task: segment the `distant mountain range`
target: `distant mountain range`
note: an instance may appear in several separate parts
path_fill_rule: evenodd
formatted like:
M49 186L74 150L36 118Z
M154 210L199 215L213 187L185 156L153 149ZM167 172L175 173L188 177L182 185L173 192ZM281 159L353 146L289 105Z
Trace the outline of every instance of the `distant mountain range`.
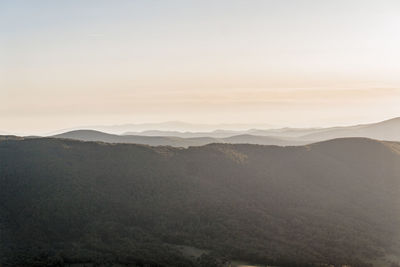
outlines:
M10 135L10 133L9 132L1 131L0 130L0 135Z
M400 141L400 117L392 119L377 123L360 125L348 127L338 127L330 128L309 133L309 134L302 136L303 139L316 140L327 140L335 138L356 137L366 137L381 140L385 140Z
M186 149L170 147L154 147L142 145L100 143L51 138L30 138L0 137L0 266L85 266L222 267L232 260L271 266L350 266L354 267L379 266L396 266L400 261L400 143L378 141L362 138L337 139L305 146L287 147L248 145L214 144ZM99 134L98 138L105 138L103 133L90 132L91 136ZM247 136L239 137L240 142L247 141Z
M155 136L133 135L116 135L90 130L77 130L53 136L53 137L85 141L96 141L112 143L125 143L144 144L154 146L171 146L178 147L201 146L212 143L227 143L236 144L241 143L267 145L278 145L282 146L293 145L299 145L307 143L306 141L296 140L292 140L288 138L281 138L265 136L255 136L246 134L233 136L224 138L218 138L205 136L201 137L193 137L187 138L172 136Z
M231 130L217 130L209 132L190 132L168 131L154 131L156 130L137 132L128 132L124 135L130 135L161 136L197 137L201 137L205 136L212 137L230 137L230 136L246 134L264 136L289 137L294 137L306 140L316 141L317 140L327 140L335 138L348 137L364 137L382 140L400 140L400 117L376 123L367 124L352 126L321 128L291 128L269 129L253 129L237 131Z
M168 132L172 131L187 132L207 132L214 131L218 129L233 130L244 130L248 129L255 128L267 129L273 127L269 124L248 124L232 123L210 124L204 124L192 123L177 121L167 121L169 122L153 123L145 123L129 124L113 125L109 126L105 125L90 126L78 127L62 130L57 131L48 135L53 135L68 131L71 131L83 129L87 129L105 132L115 134L131 133L135 136L137 132L148 131L164 131Z
M145 130L147 131L135 132L126 132L121 135L131 135L152 136L172 136L185 138L202 137L210 137L219 138L230 137L234 135L246 134L250 131L245 130L245 131L223 130L216 130L208 132L204 132L176 131L172 131L152 130Z
M220 129L212 131L207 132L173 131L149 130L138 132L126 132L121 135L132 135L155 136L176 136L185 138L190 137L205 137L203 136L221 138L229 137L237 135L247 135L270 136L293 137L300 137L309 134L334 128L280 128L278 129L259 129L237 130L228 130Z
M400 118L397 118L377 123L344 127L318 128L288 128L264 130L258 129L252 129L243 131L223 130L218 130L207 132L189 132L154 130L148 130L140 132L128 132L122 135L110 134L98 131L90 130L81 130L71 131L53 136L59 138L65 138L86 141L97 141L115 143L133 143L157 146L163 145L179 147L200 146L212 143L227 143L236 144L241 143L267 145L274 145L285 146L302 145L315 142L338 138L353 137L362 137L380 140L393 141L400 141Z

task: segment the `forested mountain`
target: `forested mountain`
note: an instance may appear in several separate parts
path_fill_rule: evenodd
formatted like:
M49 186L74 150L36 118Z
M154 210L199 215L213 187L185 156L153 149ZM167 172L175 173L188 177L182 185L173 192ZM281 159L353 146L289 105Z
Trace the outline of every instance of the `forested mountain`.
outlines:
M101 264L118 264L125 266L221 266L228 260L240 260L254 263L284 266L321 266L325 264L349 264L353 266L390 266L389 261L395 262L400 253L400 144L360 138L340 139L304 146L288 147L248 145L214 144L199 147L179 148L124 144L112 144L48 138L27 139L3 137L0 142L0 263L6 266L60 266L74 263ZM189 257L182 247L205 251L201 257Z

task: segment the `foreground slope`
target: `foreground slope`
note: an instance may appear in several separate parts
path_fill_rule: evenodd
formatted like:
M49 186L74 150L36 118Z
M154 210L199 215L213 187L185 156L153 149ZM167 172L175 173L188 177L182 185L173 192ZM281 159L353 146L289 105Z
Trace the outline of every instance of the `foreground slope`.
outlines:
M216 266L225 259L250 261L258 263L279 265L340 263L364 266L369 262L384 262L385 258L400 255L400 150L400 144L359 138L334 140L306 146L291 147L215 144L185 149L123 144L111 144L44 138L21 140L0 140L0 263L15 265L32 265L76 263L115 263L136 266ZM187 257L176 245L200 249L208 253L197 259Z

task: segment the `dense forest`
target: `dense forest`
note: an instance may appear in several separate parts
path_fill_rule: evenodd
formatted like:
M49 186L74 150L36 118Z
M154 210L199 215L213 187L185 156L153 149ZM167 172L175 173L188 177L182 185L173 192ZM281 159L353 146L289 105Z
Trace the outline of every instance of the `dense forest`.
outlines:
M256 264L283 266L319 266L348 264L352 266L373 266L377 262L395 265L400 252L400 144L360 138L339 139L298 147L216 144L190 148L157 147L129 144L113 144L46 138L25 139L9 137L0 139L0 265L7 266L73 266L77 264L89 264L93 266L228 266L231 261L238 260ZM204 252L194 256L187 252L191 249Z

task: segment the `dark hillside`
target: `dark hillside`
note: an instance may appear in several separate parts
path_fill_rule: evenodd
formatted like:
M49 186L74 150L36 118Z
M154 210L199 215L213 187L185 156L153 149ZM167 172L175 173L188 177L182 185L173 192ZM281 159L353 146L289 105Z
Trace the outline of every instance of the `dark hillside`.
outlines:
M400 147L398 143L381 142L368 139L339 139L306 146L291 147L215 144L185 149L123 144L111 144L45 138L21 140L0 140L0 243L2 263L13 265L60 265L68 263L116 263L134 266L208 266L219 265L226 258L266 264L286 265L327 263L366 266L367 262L391 255L400 255L400 230ZM205 250L210 253L198 259L186 257L175 245L183 245Z

